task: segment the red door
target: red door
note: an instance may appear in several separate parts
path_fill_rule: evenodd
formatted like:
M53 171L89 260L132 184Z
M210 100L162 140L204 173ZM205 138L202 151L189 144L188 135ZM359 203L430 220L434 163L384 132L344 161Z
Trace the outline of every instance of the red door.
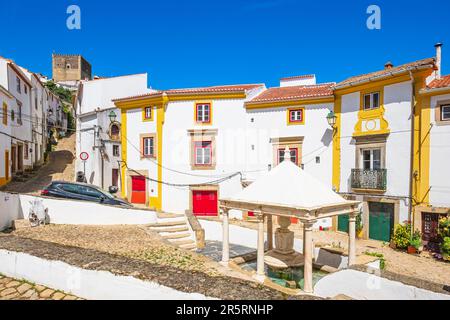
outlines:
M132 188L131 201L132 203L145 204L146 202L146 181L145 177L141 176L132 176Z
M193 211L194 215L201 216L218 216L218 206L217 191L193 191L192 196L193 194Z

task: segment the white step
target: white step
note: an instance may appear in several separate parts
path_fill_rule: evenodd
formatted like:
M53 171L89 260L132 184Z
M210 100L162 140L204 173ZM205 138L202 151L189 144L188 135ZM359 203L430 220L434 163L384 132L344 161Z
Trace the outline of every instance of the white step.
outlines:
M175 234L173 233L171 234L166 235L162 235L160 236L164 239L170 240L172 239L176 239L189 238L190 240L190 233L179 233Z
M145 225L153 230L157 230L157 228L164 227L180 226L184 226L186 225L186 221L182 220L184 221L175 221L159 222L151 224Z

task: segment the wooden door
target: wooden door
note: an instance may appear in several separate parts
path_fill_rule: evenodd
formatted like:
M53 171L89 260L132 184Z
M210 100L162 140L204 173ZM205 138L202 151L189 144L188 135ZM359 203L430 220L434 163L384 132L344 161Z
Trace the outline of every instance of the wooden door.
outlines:
M12 175L16 173L17 169L16 165L17 163L17 151L16 146L12 146L11 151L11 169Z
M218 216L218 204L217 191L210 191L202 190L200 191L193 191L192 194L193 200L192 198L193 210L194 215L203 216Z
M117 169L112 169L112 186L114 186L118 187L118 182L119 170Z
M9 179L9 165L10 167L9 160L9 151L7 150L5 150L5 178L7 182Z
M18 145L17 150L17 171L22 172L23 170L23 158L24 156L23 145Z
M371 239L388 242L390 241L392 231L393 227L394 215L394 205L389 203L373 202L369 202L369 238Z
M439 242L438 228L439 224L439 214L426 212L422 212L422 238L424 241L431 242Z
M132 187L131 202L134 203L141 204L145 204L146 202L146 178L142 176L132 176Z

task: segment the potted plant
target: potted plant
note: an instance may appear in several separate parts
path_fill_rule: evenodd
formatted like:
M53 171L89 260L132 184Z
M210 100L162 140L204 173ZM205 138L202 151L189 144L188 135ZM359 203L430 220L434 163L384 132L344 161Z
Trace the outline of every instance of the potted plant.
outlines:
M410 243L411 233L411 225L408 223L403 224L405 225L398 224L395 226L393 234L391 241L391 247L395 249L400 249L404 250L407 249Z
M442 259L446 261L450 261L450 216L446 216L448 217L444 217L439 220L439 234L442 240L440 246Z
M361 210L358 215L356 217L356 235L358 239L361 239L363 236L363 230L362 215Z
M407 250L409 254L414 254L419 252L421 248L422 244L421 233L417 230L416 230L411 237L409 243Z

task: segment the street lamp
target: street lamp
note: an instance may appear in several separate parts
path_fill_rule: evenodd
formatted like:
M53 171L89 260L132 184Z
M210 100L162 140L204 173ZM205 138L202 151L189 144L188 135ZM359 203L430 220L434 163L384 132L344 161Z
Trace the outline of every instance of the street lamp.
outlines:
M326 116L329 125L334 129L335 129L337 117L333 111L330 111L327 116L327 118Z
M115 122L115 121L117 117L117 116L114 111L111 111L108 116L111 122Z

